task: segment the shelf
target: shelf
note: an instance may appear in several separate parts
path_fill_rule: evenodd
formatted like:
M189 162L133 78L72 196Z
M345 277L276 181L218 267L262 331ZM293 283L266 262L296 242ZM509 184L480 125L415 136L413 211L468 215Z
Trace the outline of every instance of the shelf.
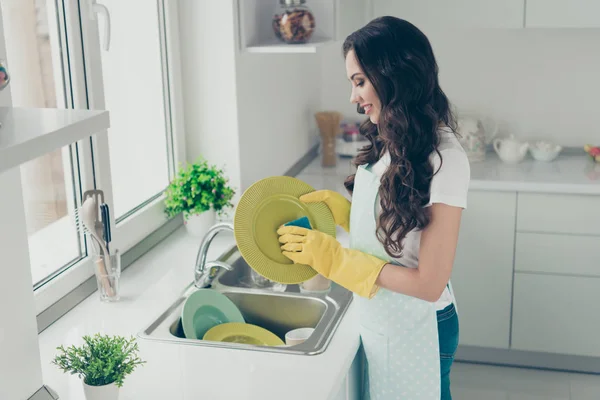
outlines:
M90 136L101 131L107 130L109 126L109 112L103 111L39 108L22 108L0 107L0 163L0 173L18 166L26 162Z
M238 0L236 4L238 8L237 14L239 19L239 35L240 51L250 53L315 53L319 46L333 41L336 33L336 5L338 0L312 0L305 2L315 17L316 25L313 35L309 43L296 45L284 43L276 38L272 26L272 22L275 12L279 11L278 0Z
M313 37L309 43L303 44L286 44L274 37L270 40L265 40L263 44L259 45L246 47L246 51L250 53L316 53L318 47L331 42L332 38L320 37Z

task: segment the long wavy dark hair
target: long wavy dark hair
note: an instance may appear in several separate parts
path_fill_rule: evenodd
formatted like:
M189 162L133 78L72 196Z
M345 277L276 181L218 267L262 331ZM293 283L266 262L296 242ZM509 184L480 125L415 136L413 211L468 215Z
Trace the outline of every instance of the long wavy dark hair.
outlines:
M440 138L439 127L448 127L456 133L456 122L448 99L440 87L438 77L438 67L429 40L417 27L402 19L387 16L378 18L348 36L343 45L344 59L352 49L359 64L376 91L381 103L381 109L378 121L374 124L368 119L361 124L360 131L371 143L360 151L354 161L354 165L372 164L378 161L385 151L389 152L391 163L382 177L379 192L382 211L377 222L377 237L391 257L401 257L403 248L402 241L411 230L424 228L430 223L430 209L426 206L429 201L431 180L435 173L429 158L434 151L441 157L439 150ZM347 190L353 192L355 175L350 175L345 182Z

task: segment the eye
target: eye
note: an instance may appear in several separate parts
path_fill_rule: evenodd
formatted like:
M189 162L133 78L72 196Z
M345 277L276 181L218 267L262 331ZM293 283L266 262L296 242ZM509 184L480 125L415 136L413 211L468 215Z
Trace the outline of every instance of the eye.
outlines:
M360 80L362 81L358 81L357 84L358 87L362 87L364 85L364 81Z

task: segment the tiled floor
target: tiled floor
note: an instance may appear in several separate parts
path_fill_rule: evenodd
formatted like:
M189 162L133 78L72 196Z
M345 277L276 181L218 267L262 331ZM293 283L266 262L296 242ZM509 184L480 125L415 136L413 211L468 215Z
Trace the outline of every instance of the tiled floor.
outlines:
M600 375L577 374L530 369L512 368L463 363L456 363L453 368L451 377L453 400L600 400ZM344 179L353 172L349 159L339 159L335 168L321 168L320 160L316 159L300 173L297 177L318 189L328 189L335 190L347 196L343 183ZM348 239L339 237L340 241Z
M567 373L529 369L513 368L461 363L457 363L453 368L451 375L451 383L453 398L460 400L560 400L600 400L600 375L594 375Z

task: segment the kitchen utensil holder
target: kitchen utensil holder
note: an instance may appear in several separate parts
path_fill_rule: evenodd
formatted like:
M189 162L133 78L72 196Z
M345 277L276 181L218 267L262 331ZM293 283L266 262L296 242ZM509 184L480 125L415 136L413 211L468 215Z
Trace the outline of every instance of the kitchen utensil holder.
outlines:
M118 249L108 255L111 258L109 263L106 262L107 255L102 253L99 255L94 256L94 270L96 278L100 300L106 302L112 302L120 300L120 287L121 265L121 255ZM106 267L110 264L110 270Z

